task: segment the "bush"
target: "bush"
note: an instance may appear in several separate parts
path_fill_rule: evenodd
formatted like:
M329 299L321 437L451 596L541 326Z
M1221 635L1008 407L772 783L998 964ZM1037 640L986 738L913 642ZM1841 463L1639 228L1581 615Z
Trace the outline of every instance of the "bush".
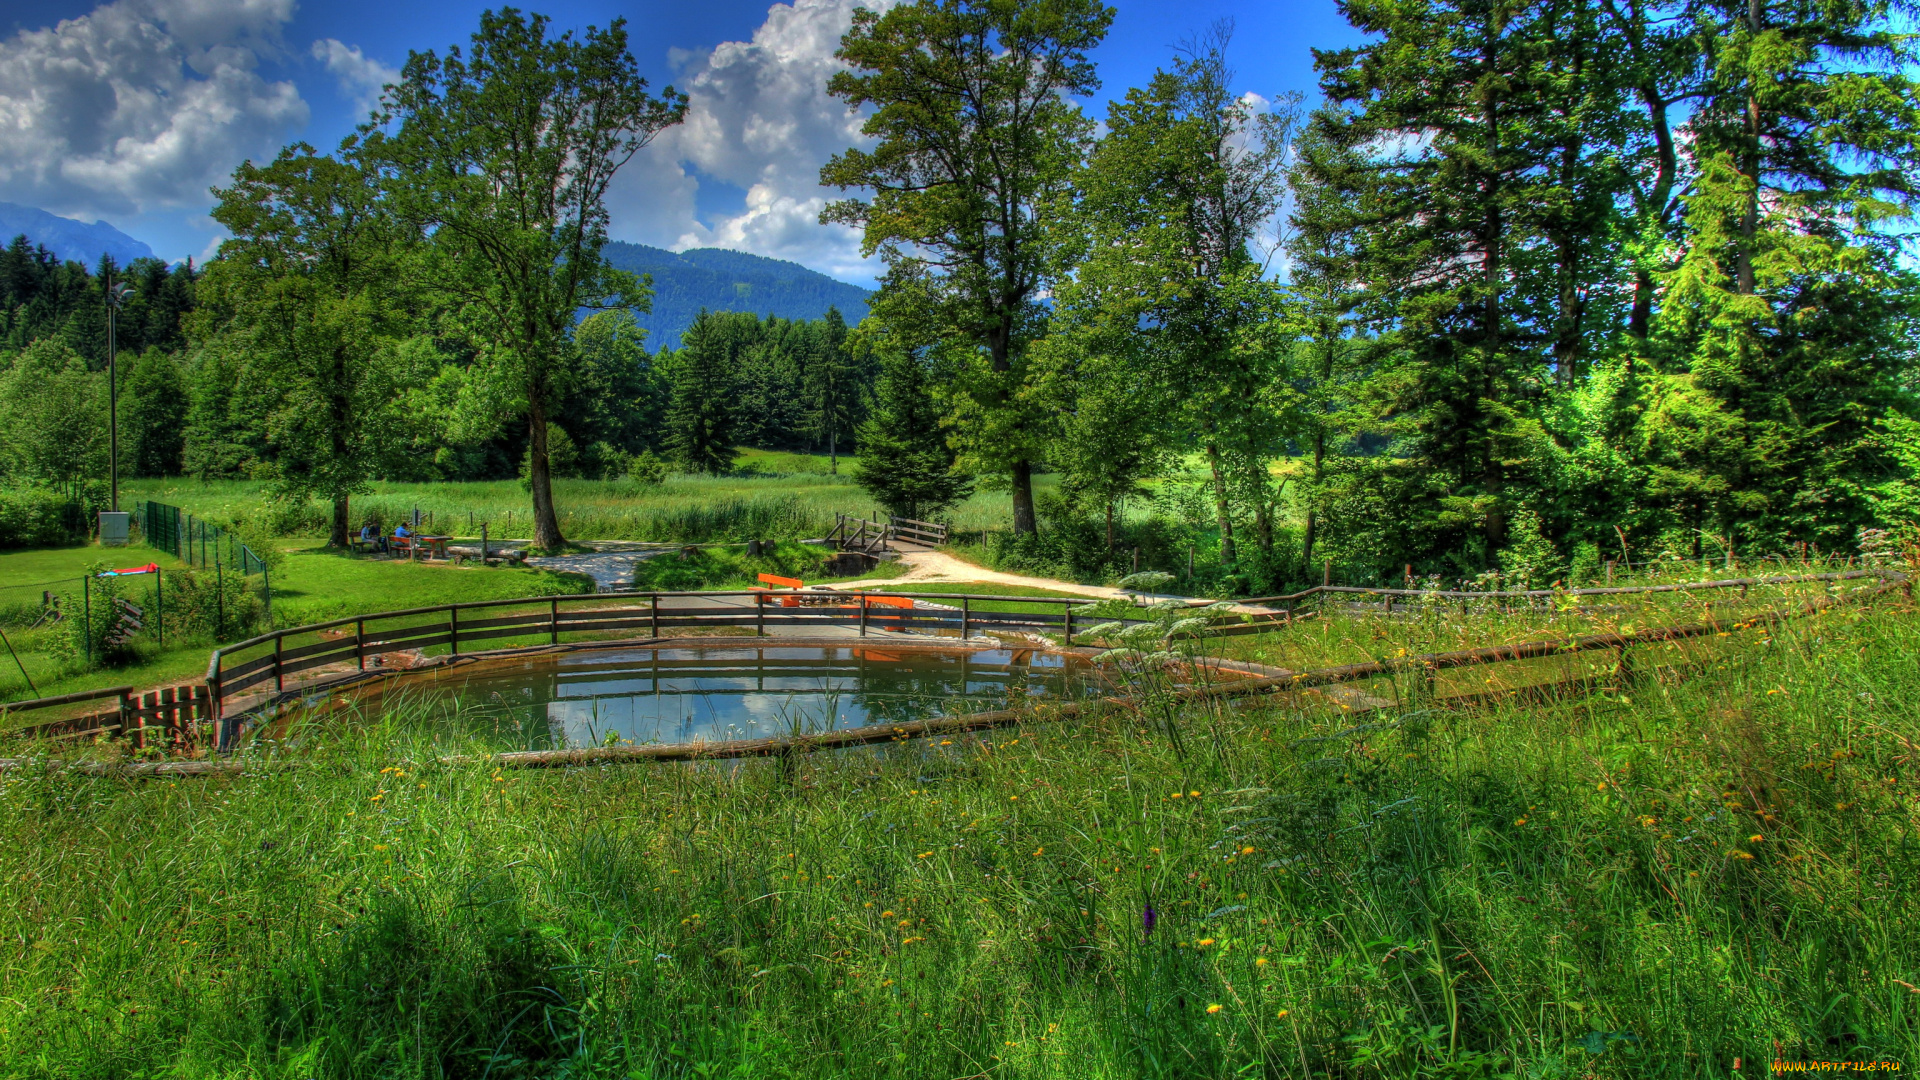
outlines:
M80 501L49 488L37 487L0 488L0 548L15 548L55 546L85 539L89 532L85 505Z
M265 610L262 597L255 581L233 570L166 571L161 588L160 613L167 635L203 635L222 640L230 640L250 636L262 628Z
M757 574L764 573L800 578L821 575L829 550L818 546L787 542L775 545L772 555L749 557L740 548L700 548L683 557L677 553L658 556L635 563L633 588L640 590L690 591L749 587L757 583Z
M86 575L90 582L81 589L64 593L60 604L64 615L48 651L63 666L81 670L103 666L117 666L136 658L130 642L110 643L120 619L114 601L126 594L122 579L115 577L97 577L106 564L94 563L87 568Z

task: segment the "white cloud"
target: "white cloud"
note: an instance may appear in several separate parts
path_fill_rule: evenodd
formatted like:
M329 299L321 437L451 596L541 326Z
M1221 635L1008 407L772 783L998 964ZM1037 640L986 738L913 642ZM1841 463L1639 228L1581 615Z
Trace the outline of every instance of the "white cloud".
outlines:
M79 217L137 213L164 206L205 206L209 187L224 180L238 160L271 154L284 135L305 125L309 109L291 82L267 82L255 70L261 57L279 55L279 29L293 16L294 0L117 0L49 29L28 30L0 42L0 197Z
M686 122L666 132L622 171L609 198L616 237L677 248L717 246L795 261L845 280L871 279L878 271L877 262L860 259L858 233L843 226L820 226L817 215L836 192L818 186L818 170L832 154L869 141L858 132L863 119L825 91L828 78L842 67L833 55L851 20L855 0L796 0L774 5L750 42L726 42L706 52L674 51L672 58L683 74L674 84L691 97ZM746 190L745 205L736 213L715 215L705 224L695 214L695 195L702 175Z
M337 78L342 95L353 100L357 111L365 115L378 100L385 85L399 82L400 71L364 55L358 46L350 46L336 39L315 40L310 52Z

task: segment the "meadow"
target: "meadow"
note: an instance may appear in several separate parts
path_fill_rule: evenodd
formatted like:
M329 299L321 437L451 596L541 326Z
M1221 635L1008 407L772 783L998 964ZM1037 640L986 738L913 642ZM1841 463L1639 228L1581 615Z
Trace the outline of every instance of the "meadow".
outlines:
M1775 1058L1920 1063L1920 854L1913 842L1920 778L1913 718L1920 710L1920 612L1896 594L1728 638L1704 671L1642 670L1637 681L1584 697L1472 710L1388 708L1358 718L1306 696L1238 708L1130 711L856 752L708 765L500 772L483 761L492 744L404 705L256 748L239 777L134 781L19 768L0 781L0 934L20 944L0 955L0 1074L28 1077L1376 1077L1676 1077L1760 1075Z
M825 456L757 451L742 453L739 472L725 476L672 475L660 484L629 480L554 480L554 492L561 530L570 541L616 540L687 543L821 537L833 526L836 514L883 515L849 475L852 459L841 458L839 475L828 474ZM530 536L529 496L517 480L469 482L373 483L373 491L351 502L354 526L374 517L389 527L418 510L433 527L462 537L477 536L484 522L491 537L523 540ZM326 509L317 503L291 508L268 503L258 481L174 479L127 481L123 499L167 502L210 521L259 520L281 535L324 537L327 526ZM961 530L1005 527L1010 511L1006 492L979 492L941 517ZM1058 478L1044 477L1035 482L1038 489L1052 489Z

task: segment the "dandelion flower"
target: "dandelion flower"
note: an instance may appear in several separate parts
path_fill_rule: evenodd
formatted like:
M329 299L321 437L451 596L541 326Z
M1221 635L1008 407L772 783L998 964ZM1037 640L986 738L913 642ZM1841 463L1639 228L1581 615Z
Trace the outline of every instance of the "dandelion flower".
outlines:
M1764 837L1758 833L1749 837L1749 842L1759 843L1764 841Z
M1207 1012L1210 1014L1215 1014L1222 1011L1223 1007L1221 1004L1215 1003L1207 1005Z
M1286 1018L1289 1014L1289 1010L1282 1009L1276 1013L1277 1018Z
M1197 945L1203 947L1215 944L1215 939L1209 937L1201 939L1197 942Z
M1241 849L1241 855L1251 855L1255 853L1255 848L1252 846L1246 846Z
M931 851L927 851L918 854L916 857L920 859L924 859L929 858L932 853Z
M1042 855L1044 851L1043 847L1037 849L1031 854L1036 857L1037 857Z
M1009 801L1018 801L1019 797L1018 795L1009 795Z
M1197 790L1189 791L1189 797L1197 798L1201 796L1201 792Z
M1262 967L1267 966L1270 962L1268 958L1263 957L1256 959L1255 964L1256 967Z

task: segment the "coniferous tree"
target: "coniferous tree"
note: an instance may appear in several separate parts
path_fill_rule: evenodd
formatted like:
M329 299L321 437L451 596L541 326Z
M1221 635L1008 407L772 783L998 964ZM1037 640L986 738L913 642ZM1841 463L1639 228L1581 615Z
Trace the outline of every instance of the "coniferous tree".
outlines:
M858 431L859 461L853 472L856 482L890 514L923 520L967 498L972 489L972 478L955 470L956 457L941 428L939 410L931 391L926 362L909 350L880 342L875 349L881 356L871 409Z
M839 449L847 443L860 422L862 389L866 381L850 350L848 329L838 309L830 306L813 340L813 348L805 369L806 424L808 433L819 443L824 443L829 455L830 473L837 476Z
M134 477L162 477L181 473L189 398L180 361L154 344L138 355L126 368L119 400L123 472Z
M732 470L736 444L736 373L743 355L752 344L757 321L754 317L702 312L686 333L672 363L673 395L666 419L666 448L669 459L687 471L719 475Z

